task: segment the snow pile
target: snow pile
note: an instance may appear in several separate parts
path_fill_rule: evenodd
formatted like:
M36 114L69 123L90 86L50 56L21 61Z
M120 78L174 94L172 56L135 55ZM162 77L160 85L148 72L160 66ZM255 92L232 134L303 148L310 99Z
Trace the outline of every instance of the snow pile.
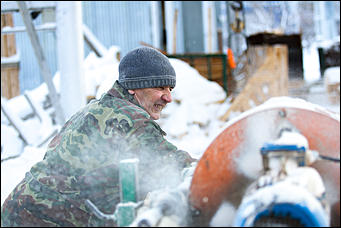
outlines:
M84 62L84 69L86 85L86 96L93 96L99 98L102 93L110 89L116 79L118 79L118 68L119 62L116 57L120 49L116 46L112 46L108 50L103 57L98 57L94 52L90 52Z
M21 154L26 143L35 147L40 147L53 133L57 131L60 126L54 125L50 116L52 110L49 106L45 111L43 108L46 104L48 91L45 83L34 90L24 92L26 93L8 100L5 98L1 98L2 107L1 118L1 159L19 156ZM12 126L4 113L10 116L11 120L15 123L15 128ZM58 78L56 76L53 81L57 84L56 82ZM16 127L20 132L20 133L16 130Z
M19 138L19 134L18 133L13 127L9 126L6 124L1 124L1 150L2 148L1 155L1 159L4 159L12 157L19 156L24 147L24 145L23 141ZM3 119L5 118L0 118Z

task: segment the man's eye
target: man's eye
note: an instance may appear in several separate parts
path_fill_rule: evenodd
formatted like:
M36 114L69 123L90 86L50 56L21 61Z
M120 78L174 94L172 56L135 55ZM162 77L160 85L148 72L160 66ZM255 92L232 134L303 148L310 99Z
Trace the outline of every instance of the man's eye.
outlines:
M168 88L168 87L157 87L158 90L162 91ZM169 87L170 92L171 91L172 91L174 87Z

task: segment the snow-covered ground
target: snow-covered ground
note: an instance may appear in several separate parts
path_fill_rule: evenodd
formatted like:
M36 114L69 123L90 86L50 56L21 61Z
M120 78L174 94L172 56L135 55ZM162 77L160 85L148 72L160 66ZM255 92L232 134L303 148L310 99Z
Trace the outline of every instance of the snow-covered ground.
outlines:
M226 112L230 105L225 93L217 83L207 80L185 62L175 59L170 59L177 75L177 85L173 92L173 102L166 107L162 114L162 118L158 122L167 134L167 139L173 143L180 149L187 150L194 158L200 158L213 139L227 126L228 122L222 122L218 119ZM13 127L9 125L6 119L1 112L1 159L15 157L1 162L1 206L9 194L22 179L27 171L37 162L43 159L49 138L44 144L43 140L52 132L61 128L51 124L50 119L46 117L47 113L37 111L44 117L41 122L37 117L31 117L24 121L19 121L31 145L25 145ZM104 57L98 58L94 53L90 53L85 60L86 94L93 95L98 85L96 97L99 98L101 94L109 89L118 77L118 62L113 60L116 56L117 48L112 46ZM313 48L304 50L304 80L312 84L320 79L317 49ZM306 100L339 114L340 110L339 103L332 103L328 98L325 86L321 83L311 88ZM23 95L5 101L11 111L21 118L29 116L32 110ZM47 85L43 84L29 93L36 103L43 105L47 92ZM328 79L340 82L340 67L328 71ZM53 80L59 92L59 74L57 72Z

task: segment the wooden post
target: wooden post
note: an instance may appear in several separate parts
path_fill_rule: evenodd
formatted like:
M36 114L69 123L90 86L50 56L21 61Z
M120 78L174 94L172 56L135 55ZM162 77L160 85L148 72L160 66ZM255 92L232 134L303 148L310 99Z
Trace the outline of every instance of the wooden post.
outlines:
M19 76L18 78L19 72L19 62L14 62L10 63L1 63L1 95L9 99L14 97L20 95ZM16 55L16 51L15 34L1 34L1 57L10 57ZM13 28L13 19L11 13L1 14L1 29L8 26Z
M211 29L212 31L211 26L212 28L211 21L211 7L208 7L208 53L211 53L212 51L212 33Z
M178 9L175 9L174 17L173 22L173 54L177 53L176 52L176 37L177 23Z
M60 74L60 100L63 110L65 119L68 119L80 109L86 105L85 83L83 66L84 58L84 43L82 27L82 15L81 2L77 1L59 1L56 6L57 40L57 46L58 66Z

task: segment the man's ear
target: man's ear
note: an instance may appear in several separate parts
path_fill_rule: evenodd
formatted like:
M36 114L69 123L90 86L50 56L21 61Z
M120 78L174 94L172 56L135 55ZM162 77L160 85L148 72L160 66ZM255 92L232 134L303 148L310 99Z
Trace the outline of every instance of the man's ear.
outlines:
M133 90L128 90L129 94L134 95L135 93L135 91Z

